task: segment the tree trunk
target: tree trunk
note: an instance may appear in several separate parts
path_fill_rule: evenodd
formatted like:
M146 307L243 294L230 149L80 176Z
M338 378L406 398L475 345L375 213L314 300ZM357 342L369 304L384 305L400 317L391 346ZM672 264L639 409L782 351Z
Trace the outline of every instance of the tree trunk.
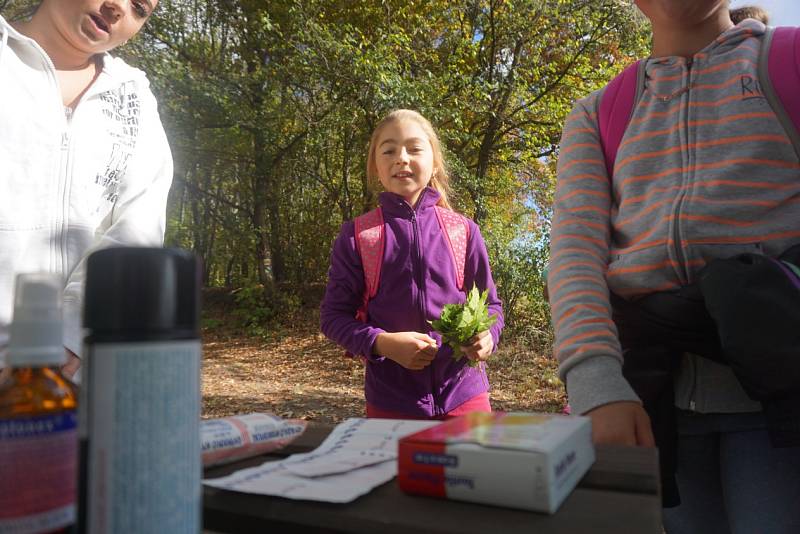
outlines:
M259 282L263 285L265 289L271 285L272 279L267 270L267 266L270 262L270 240L267 217L268 187L269 176L271 171L269 165L270 161L267 144L262 130L257 129L254 133L254 147L255 162L253 192L254 197L253 224L256 240L255 255Z

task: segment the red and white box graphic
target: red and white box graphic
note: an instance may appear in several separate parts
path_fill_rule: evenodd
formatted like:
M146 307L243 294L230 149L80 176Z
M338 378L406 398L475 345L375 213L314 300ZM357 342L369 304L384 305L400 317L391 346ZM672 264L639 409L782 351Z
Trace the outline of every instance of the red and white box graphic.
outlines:
M223 418L201 421L200 434L203 466L208 467L233 462L238 460L268 453L286 446L303 433L307 425L306 421L295 419L283 419L271 413L251 413Z
M595 452L591 440L591 423L588 417L525 413L484 413L474 412L399 439L398 482L404 492L543 512L554 513L595 461Z

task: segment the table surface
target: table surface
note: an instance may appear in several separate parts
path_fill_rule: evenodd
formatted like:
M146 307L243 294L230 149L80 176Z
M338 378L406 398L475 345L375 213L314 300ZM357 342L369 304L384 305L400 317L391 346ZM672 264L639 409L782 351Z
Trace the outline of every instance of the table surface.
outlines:
M610 446L597 446L595 463L555 514L551 515L450 500L408 495L401 491L394 480L347 504L336 504L241 493L204 486L204 527L208 533L278 532L287 534L304 532L375 533L452 533L465 534L495 532L506 534L521 533L617 533L623 531L639 533L661 533L661 511L657 451L649 448ZM205 477L220 477L241 469L316 448L332 430L332 425L312 424L291 445L274 454L261 456L206 470Z

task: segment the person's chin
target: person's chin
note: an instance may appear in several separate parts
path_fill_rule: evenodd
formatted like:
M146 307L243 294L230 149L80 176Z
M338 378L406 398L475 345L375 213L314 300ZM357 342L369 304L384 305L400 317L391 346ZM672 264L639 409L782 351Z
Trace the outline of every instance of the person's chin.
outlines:
M79 43L78 47L92 55L103 53L115 47L107 41L109 40L99 40L89 35L82 34L77 42Z
M82 49L93 48L99 44L98 40L95 36L88 32L84 31L79 31L72 39L73 44Z

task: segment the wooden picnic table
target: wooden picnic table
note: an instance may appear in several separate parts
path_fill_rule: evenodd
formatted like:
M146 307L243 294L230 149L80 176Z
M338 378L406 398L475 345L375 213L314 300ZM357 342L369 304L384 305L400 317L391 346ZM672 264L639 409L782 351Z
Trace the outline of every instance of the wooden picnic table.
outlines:
M556 513L551 515L464 502L408 495L401 491L394 480L347 504L336 504L241 493L204 486L203 505L204 530L208 533L381 533L434 533L471 534L496 532L504 534L525 533L656 533L662 532L657 450L648 448L613 446L597 446L596 462ZM241 469L316 448L332 430L333 426L311 423L303 434L280 452L206 470L205 477L220 477Z

